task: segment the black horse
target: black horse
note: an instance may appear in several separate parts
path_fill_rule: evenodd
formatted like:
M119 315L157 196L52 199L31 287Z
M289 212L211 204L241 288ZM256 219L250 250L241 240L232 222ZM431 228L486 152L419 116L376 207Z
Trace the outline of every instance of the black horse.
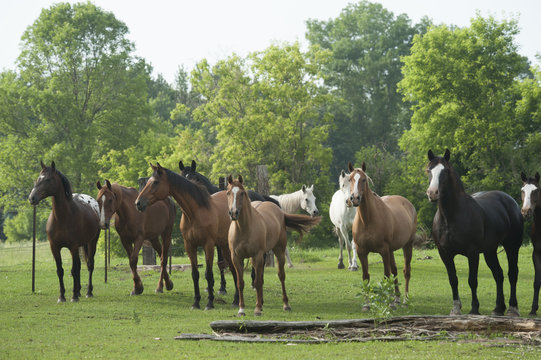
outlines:
M181 160L179 163L179 169L181 172L181 176L185 177L189 180L201 184L207 188L209 194L213 194L223 190L213 185L209 179L200 173L196 171L197 163L193 159L190 166L185 166ZM226 288L226 282L224 272L224 270L227 266L220 248L217 246L218 267L219 265L221 279L220 284L219 294L223 295L227 293ZM248 190L248 195L251 201L269 201L274 203L279 207L281 207L278 201L268 196L263 195L251 190ZM254 271L252 268L252 280L254 277Z
M539 293L541 286L541 204L540 175L537 171L533 178L526 176L526 174L522 172L521 177L523 184L521 191L522 201L523 202L521 211L525 218L533 215L533 220L531 230L531 239L533 247L532 259L535 273L534 278L534 291L531 309L529 315L536 316L538 308Z
M516 294L516 286L518 274L518 253L523 239L523 220L519 206L511 196L500 191L477 192L471 196L466 193L460 179L449 162L450 152L446 150L444 157L437 157L429 150L427 171L430 181L427 193L429 200L438 202L438 208L433 221L432 234L439 251L440 256L445 265L452 290L454 305L450 315L459 315L461 311L461 304L458 292L458 281L454 261L455 255L460 254L468 257L469 269L468 281L472 294L472 306L470 314L479 314L479 302L477 296L479 254L483 252L485 260L493 275L497 287L496 306L493 311L492 315L503 315L506 308L503 290L503 272L497 257L498 246L503 244L508 260L510 291L509 307L507 314L513 316L519 316Z

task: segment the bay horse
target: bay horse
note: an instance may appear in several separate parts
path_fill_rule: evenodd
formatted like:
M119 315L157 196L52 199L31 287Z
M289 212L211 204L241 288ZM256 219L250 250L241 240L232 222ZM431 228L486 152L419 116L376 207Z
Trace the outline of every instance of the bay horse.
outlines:
M343 247L346 246L348 257L349 270L354 271L358 270L358 266L356 258L356 249L354 240L350 240L349 234L351 233L354 219L356 214L356 210L349 201L350 195L350 189L349 174L346 174L344 170L342 170L339 176L339 189L333 194L329 209L329 217L334 226L334 231L338 238L340 248L338 269L344 269L345 267L343 261Z
M399 195L379 196L370 189L369 182L370 178L366 174L366 163L362 163L361 168L354 168L351 162L347 165L350 172L349 178L350 186L350 202L356 208L356 212L352 227L352 235L357 249L358 257L361 263L363 280L369 281L370 277L368 271L368 253L375 252L381 255L384 266L384 275L388 278L393 273L395 280L395 304L400 302L400 293L398 285L397 270L394 255L394 250L403 249L404 259L405 301L408 297L413 243L415 237L417 222L417 215L414 206L405 198ZM363 305L363 311L369 310L369 305Z
M531 230L531 239L533 247L532 259L534 267L534 290L530 316L536 316L538 308L539 297L539 293L541 285L541 206L537 206L541 203L540 176L538 171L533 178L528 176L523 172L521 172L521 177L523 184L521 191L522 201L522 205L521 212L524 218L533 216L533 220Z
M83 247L89 275L89 279L86 298L93 297L93 291L92 276L94 268L94 259L96 247L100 232L98 203L90 196L82 194L72 193L71 185L66 176L56 169L54 160L49 168L41 162L42 169L28 198L31 205L36 205L42 200L48 197L52 197L52 209L46 225L46 231L52 254L55 259L60 288L59 302L65 302L65 289L63 279L64 273L61 256L61 249L65 247L69 249L72 257L73 296L71 302L79 301L81 286L80 276L81 264L79 253L79 247Z
M163 285L165 281L166 290L172 290L174 285L167 271L167 262L168 254L171 244L171 237L176 214L176 209L173 201L168 198L162 201L158 201L149 207L148 211L142 213L138 211L134 205L135 200L139 193L135 188L122 186L116 183L111 184L108 179L103 187L98 180L96 184L98 191L97 197L100 213L100 227L107 230L110 226L110 219L114 218L116 231L119 235L122 244L128 256L134 285L131 295L138 295L143 293L144 287L140 277L137 272L137 266L139 254L144 241L148 240L160 256L161 266L160 276L156 290L157 293L163 293ZM161 235L162 243L158 240Z
M239 295L239 305L238 316L245 316L245 304L243 295L244 285L243 275L244 271L244 259L251 258L252 265L255 270L256 307L253 313L257 316L261 315L263 303L263 286L264 254L272 249L278 261L278 276L281 283L282 291L283 309L287 311L291 310L288 300L285 285L285 252L287 245L286 228L290 228L300 233L308 231L321 221L321 217L310 217L306 215L290 214L286 213L278 206L271 202L251 202L243 185L242 175L235 180L229 174L227 190L228 212L232 221L228 233L228 238L232 261L236 270Z
M182 212L180 223L180 228L184 241L185 249L191 264L192 278L194 286L194 302L191 309L199 309L201 296L199 286L199 276L197 256L197 248L202 247L204 251L206 267L205 276L208 286L208 302L205 309L214 309L214 280L213 273L214 247L219 246L224 255L225 259L230 259L230 253L227 239L229 226L231 222L227 212L227 200L225 190L211 195L205 187L189 180L157 163L156 167L150 163L153 173L143 189L135 200L135 204L138 210L143 212L154 203L172 196L179 205ZM238 291L236 291L233 305L238 304ZM230 271L234 275L234 268L229 260Z
M428 151L428 164L426 169L429 179L429 186L426 192L429 200L438 204L432 227L432 235L438 248L440 256L446 268L453 295L453 306L450 315L461 315L461 303L459 295L454 257L458 254L468 257L469 272L468 281L472 295L471 309L470 314L479 314L479 302L477 297L479 254L483 253L487 265L490 269L496 283L496 305L492 313L494 315L504 315L506 307L504 298L503 287L504 275L497 256L498 245L503 245L507 255L510 292L508 315L519 316L516 294L516 286L518 274L518 253L523 240L523 220L519 206L512 197L502 191L487 191L475 193L471 196L465 192L463 184L450 163L450 152L447 148L443 157L435 156L431 150Z

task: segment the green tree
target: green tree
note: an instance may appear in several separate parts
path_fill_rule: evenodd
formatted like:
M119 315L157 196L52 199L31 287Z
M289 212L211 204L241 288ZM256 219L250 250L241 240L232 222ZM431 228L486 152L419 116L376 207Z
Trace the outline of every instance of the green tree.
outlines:
M497 22L493 17L483 18L479 16L472 19L469 27L459 28L443 25L432 28L423 36L416 36L409 56L405 57L403 70L404 78L399 84L399 89L407 101L412 103L411 129L405 132L400 141L401 148L409 153L409 161L421 170L425 164L428 148L440 154L448 147L453 154L453 163L470 191L500 189L515 195L516 180L520 169L516 167L518 150L524 137L525 123L516 116L517 104L521 96L518 85L528 74L528 60L518 54L514 38L519 31L515 20ZM413 188L426 187L426 180L420 170L406 187ZM419 208L429 207L422 191L417 196ZM523 120L530 121L526 115Z
M330 132L329 141L333 148L335 161L333 172L337 174L348 162L354 160L354 154L363 146L378 145L390 152L397 151L397 140L405 129L409 128L410 113L396 90L397 83L402 79L401 68L401 57L409 54L412 39L414 35L425 31L429 21L424 18L419 25L412 26L408 17L404 14L396 16L379 4L363 1L345 7L337 18L327 21L311 20L307 21L308 30L306 36L310 43L332 51L332 58L323 68L325 83L342 101L335 103L332 111L335 116L335 125Z

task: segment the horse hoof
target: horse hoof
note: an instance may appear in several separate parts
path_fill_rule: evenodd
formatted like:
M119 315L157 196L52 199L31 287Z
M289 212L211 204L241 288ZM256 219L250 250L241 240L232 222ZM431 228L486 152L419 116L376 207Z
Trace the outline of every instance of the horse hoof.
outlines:
M222 290L221 288L218 292L219 295L227 295L227 291L224 289Z
M75 297L71 299L71 302L79 302L79 298L77 297Z
M291 311L291 307L288 305L284 305L283 308L284 311Z
M504 316L504 312L499 310L496 310L496 309L492 311L491 315L494 316Z
M200 305L198 304L193 304L191 308L193 310L200 310Z
M358 271L358 267L349 267L349 271Z
M155 291L155 293L163 293L163 288L156 288Z
M459 309L453 309L451 310L449 315L452 316L457 316L461 315L461 310Z
M476 311L472 310L467 314L470 315L481 315L479 311ZM460 315L459 313L458 315Z
M205 308L205 310L213 310L214 308L214 306L212 305L207 305Z
M59 299L58 297L57 303L62 303L66 302L66 299L64 297L60 297Z
M518 308L511 305L507 311L506 315L508 316L515 317L520 317L520 314Z
M258 317L262 315L262 312L260 311L254 311L254 316Z
M338 265L338 269L344 269L345 267L343 263L339 263Z
M166 283L166 289L169 291L173 289L174 285L174 284L171 280L167 282Z
M535 317L537 316L536 311L533 310L527 315L531 317Z
M92 293L88 293L87 295L86 293L86 298L93 298L93 294Z
M293 268L295 266L292 264L288 264L288 266L289 268Z
M245 312L242 310L243 311L239 310L239 312L237 314L238 317L242 317L246 316Z
M130 294L130 296L135 296L140 295L144 292L141 290L142 291L132 290Z

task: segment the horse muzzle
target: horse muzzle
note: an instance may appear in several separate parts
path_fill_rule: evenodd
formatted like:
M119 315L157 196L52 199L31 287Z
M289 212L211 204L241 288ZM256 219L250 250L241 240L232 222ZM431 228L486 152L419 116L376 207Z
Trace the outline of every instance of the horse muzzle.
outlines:
M359 195L351 195L349 199L349 204L351 204L352 205L348 205L348 202L346 199L346 204L349 207L354 206L352 207L356 207L360 206L361 200L361 196Z
M234 221L238 220L239 215L239 211L237 210L229 210L229 212L228 213L231 220Z
M37 195L34 191L32 191L29 196L28 199L31 205L38 205L42 198L42 197Z
M439 199L439 191L436 189L431 189L429 188L426 192L426 193L428 197L429 201L434 202L438 201Z
M143 212L145 211L148 205L148 199L144 198L136 200L135 204L138 211Z
M526 219L533 215L533 210L530 208L522 208L521 211L521 213L524 219Z

